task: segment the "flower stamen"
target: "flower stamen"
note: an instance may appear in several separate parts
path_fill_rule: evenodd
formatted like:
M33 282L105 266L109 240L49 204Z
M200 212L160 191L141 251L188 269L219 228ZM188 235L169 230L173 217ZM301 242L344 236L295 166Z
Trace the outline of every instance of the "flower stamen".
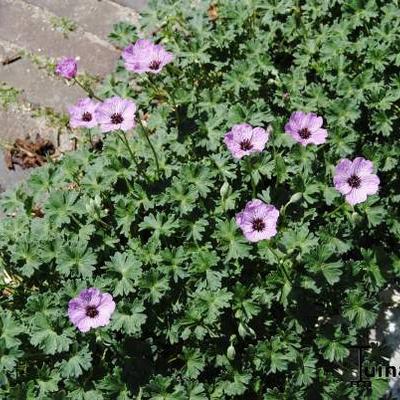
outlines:
M159 68L161 64L161 61L157 60L152 60L154 61L151 61L149 65L149 69L154 70L160 69Z
M361 180L358 176L353 174L347 181L350 187L357 189L358 188L361 186Z
M311 133L309 129L306 127L301 129L300 128L299 133L298 131L300 137L305 140L310 138L311 137Z
M252 226L253 230L260 232L264 230L265 228L265 222L260 218L255 218L252 222Z
M240 146L241 150L246 151L251 150L253 148L253 144L251 143L250 139L244 139L244 140L240 142Z
M121 124L124 120L124 119L120 113L115 113L111 115L111 123L114 124Z
M87 306L86 309L86 316L90 317L91 318L95 318L99 313L99 312L95 306Z
M82 121L87 122L91 121L92 119L92 114L86 111L86 113L85 111L82 115Z

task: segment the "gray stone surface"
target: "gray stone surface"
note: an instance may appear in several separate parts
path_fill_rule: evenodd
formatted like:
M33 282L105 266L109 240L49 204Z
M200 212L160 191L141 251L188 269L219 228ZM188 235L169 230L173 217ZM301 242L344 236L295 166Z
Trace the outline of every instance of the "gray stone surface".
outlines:
M17 138L24 138L28 136L34 138L38 134L44 137L50 138L51 140L56 141L57 139L57 129L49 126L44 117L34 117L31 110L19 106L18 108L10 107L6 110L0 108L0 116L1 126L0 130L1 144L10 144Z
M145 9L148 3L148 0L111 0L114 2L126 7L129 7L137 11L141 11Z
M66 17L74 21L87 32L90 32L107 41L108 34L112 31L114 24L121 21L125 21L133 23L137 20L137 13L132 9L124 7L116 3L106 0L53 0L24 0L28 3L40 7L49 11L60 17Z
M0 40L0 64L6 63L10 58L15 56L18 55L18 50L12 45L8 46L4 45ZM0 76L1 78L1 73Z
M21 90L24 98L33 104L52 108L58 112L67 112L66 106L74 103L78 99L87 95L78 85L71 86L67 86L62 79L49 77L46 71L41 70L28 59L23 58L13 63L0 67L0 81L5 82L10 86Z
M0 143L1 147L9 145L18 137L23 138L27 136L34 137L38 134L50 138L54 143L57 139L57 133L56 129L48 127L44 118L33 118L30 110L26 109L9 107L6 111L0 108L0 135L1 139ZM14 186L26 177L30 172L30 170L23 170L17 165L14 170L9 170L6 166L3 153L0 151L0 193L5 190Z
M61 152L69 149L71 144L69 133L58 137L58 130L49 126L44 117L33 117L31 105L38 107L50 107L58 112L66 112L67 106L86 94L78 87L68 87L62 79L52 78L26 57L6 65L1 65L5 60L27 52L47 58L70 56L77 58L80 72L85 71L91 74L103 76L113 71L120 54L106 39L114 24L120 21L137 22L137 11L145 8L146 0L121 1L105 0L0 0L0 81L21 90L22 94L19 105L4 110L0 108L0 144L12 144L16 138L35 137L37 133L59 143ZM24 171L17 167L15 171L8 171L0 151L0 184L2 189L11 187L25 177L30 171ZM76 29L66 35L54 23L61 17L65 17L76 24Z
M3 154L1 152L0 157L0 194L5 191L15 186L23 180L30 174L30 170L24 170L17 166L15 170L9 170L5 163Z
M0 0L0 39L13 43L17 46L28 50L34 53L41 54L48 57L59 57L66 56L79 57L79 67L93 74L105 75L114 69L116 62L121 53L96 36L86 32L78 31L69 33L67 38L60 32L54 29L50 21L51 17L42 8L30 5L20 0Z

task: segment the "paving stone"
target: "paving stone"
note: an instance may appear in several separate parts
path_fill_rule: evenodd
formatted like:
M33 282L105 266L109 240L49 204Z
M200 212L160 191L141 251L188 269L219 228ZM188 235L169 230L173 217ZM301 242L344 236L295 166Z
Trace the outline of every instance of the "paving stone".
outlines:
M34 118L29 110L21 108L16 108L10 107L6 110L0 108L0 129L1 145L3 146L12 144L16 138L24 138L28 136L34 138L38 133L42 136L51 139L55 144L57 140L57 132L55 128L49 128L46 124L44 118ZM29 175L30 170L24 170L17 166L16 165L15 170L9 170L6 165L4 158L3 152L0 152L0 193L16 185Z
M137 11L141 11L146 8L148 4L148 0L112 0L113 2L121 5L127 7L129 7Z
M0 194L5 191L15 186L26 178L30 174L30 170L24 170L17 166L16 166L15 170L9 170L5 162L4 157L2 153L0 153Z
M0 39L13 43L17 46L42 55L50 57L72 56L80 58L79 67L93 74L105 75L114 70L116 62L121 53L96 36L90 33L78 31L69 33L67 39L62 33L55 30L50 21L52 15L41 8L26 3L20 0L1 0L0 5Z
M23 91L23 97L32 104L52 108L58 112L67 112L67 106L75 103L79 98L86 97L86 93L77 85L69 86L61 79L49 77L45 70L41 70L28 59L23 58L13 63L0 67L0 80L15 88L19 89Z
M0 108L0 131L1 143L13 143L16 138L24 138L29 136L33 138L38 134L52 140L56 143L57 139L57 129L49 127L44 117L34 117L31 110L21 106L16 107L8 107L8 109L4 109Z
M60 17L67 17L75 22L86 31L97 35L102 39L107 40L107 36L113 29L113 25L121 21L126 21L134 23L137 19L137 13L132 9L124 7L116 3L106 0L53 0L24 0L28 3L46 9Z
M3 43L0 42L0 62L1 66L2 64L7 62L7 60L11 60L13 58L18 55L19 51L12 46L4 46Z
M33 116L32 110L27 107L22 105L11 106L6 109L0 108L0 147L12 145L17 138L24 138L28 137L35 139L37 134L52 141L57 147L60 152L66 152L74 149L74 143L68 131L59 132L58 128L50 126L44 117ZM4 190L11 187L16 183L26 177L30 170L22 170L19 166L15 166L15 170L8 170L4 160L3 152L0 152L0 193Z

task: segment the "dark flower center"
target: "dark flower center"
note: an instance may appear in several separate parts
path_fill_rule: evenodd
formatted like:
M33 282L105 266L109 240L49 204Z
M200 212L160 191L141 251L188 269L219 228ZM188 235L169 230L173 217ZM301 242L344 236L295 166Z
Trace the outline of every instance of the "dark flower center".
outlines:
M160 65L161 65L161 61L157 60L154 60L150 62L149 67L151 70L155 70L159 69Z
M299 135L302 139L306 139L310 138L311 134L310 130L308 128L304 128L298 131Z
M111 115L111 122L114 124L121 124L123 121L124 120L121 114L119 113L115 113Z
M91 121L92 119L92 114L88 112L84 112L82 115L82 121L87 122Z
M252 226L253 230L260 232L260 231L264 230L265 226L265 225L264 221L260 218L255 218L252 222Z
M87 306L86 309L86 316L90 317L91 318L95 318L99 313L96 307L94 306Z
M246 151L247 151L253 148L253 144L251 143L250 139L246 139L241 142L240 141L240 146L241 150Z
M352 175L347 181L348 184L353 188L359 188L361 184L361 178L356 175Z

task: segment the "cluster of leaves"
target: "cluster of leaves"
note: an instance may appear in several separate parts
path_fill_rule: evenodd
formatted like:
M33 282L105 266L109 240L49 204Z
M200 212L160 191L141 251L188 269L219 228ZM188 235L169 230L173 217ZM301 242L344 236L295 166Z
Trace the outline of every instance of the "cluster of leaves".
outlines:
M145 181L121 141L112 133L104 137L102 150L84 147L59 161L34 171L26 184L2 197L3 217L0 228L0 255L3 295L0 301L0 396L9 399L69 399L73 400L126 399L180 400L231 399L378 399L386 389L386 381L373 378L371 390L350 385L348 379L356 365L349 346L365 341L379 311L379 292L400 275L400 260L395 253L400 238L398 157L400 89L400 12L396 1L292 0L219 1L210 8L209 1L163 0L153 4L140 21L142 35L163 43L176 57L159 76L132 76L121 65L104 82L102 97L117 95L134 99L149 130L160 161L161 176L158 180L153 157L138 125L129 141L133 151L152 183ZM381 192L355 208L343 205L344 200L332 187L332 170L340 158L362 156L373 161L381 181ZM118 306L109 326L82 334L70 324L66 313L68 301L83 289L94 286L113 295ZM255 244L245 241L233 218L253 196L252 180L257 197L281 209L277 237ZM274 129L265 151L238 162L232 159L221 138L233 124L243 122L265 127L270 123ZM324 117L329 136L326 145L302 147L292 141L281 129L292 111L313 111ZM118 24L111 38L119 47L136 40L139 32L128 24ZM372 352L372 361L380 361L380 351Z

